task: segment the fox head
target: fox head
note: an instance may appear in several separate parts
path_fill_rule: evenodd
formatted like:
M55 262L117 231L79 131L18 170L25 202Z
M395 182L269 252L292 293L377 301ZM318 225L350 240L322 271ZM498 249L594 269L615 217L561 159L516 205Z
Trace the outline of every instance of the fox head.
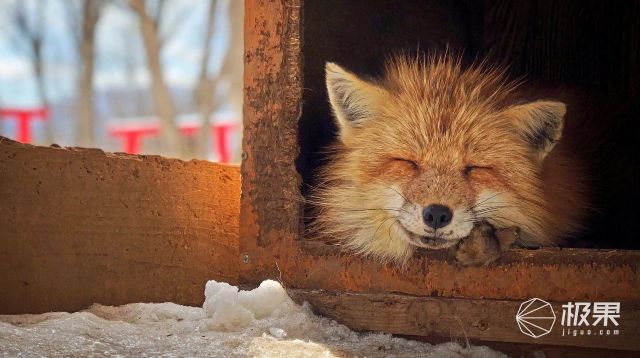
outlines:
M476 222L485 220L497 227L520 227L523 240L544 240L545 232L545 196L540 178L547 158L561 137L566 105L553 101L537 101L517 104L510 102L516 86L505 80L501 72L480 67L463 68L457 60L446 57L423 59L400 57L387 62L384 78L376 80L363 79L333 63L326 64L326 83L329 99L339 131L334 157L321 174L322 182L311 199L318 208L314 229L343 241L346 246L360 253L386 261L406 262L416 248L440 249L452 246L468 235Z

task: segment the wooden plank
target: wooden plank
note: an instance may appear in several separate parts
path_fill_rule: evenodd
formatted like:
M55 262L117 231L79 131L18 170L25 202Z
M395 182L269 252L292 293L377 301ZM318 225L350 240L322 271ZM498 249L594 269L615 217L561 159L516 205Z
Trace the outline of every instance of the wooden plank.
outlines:
M155 156L140 156L105 153L99 150L35 147L0 138L0 288L0 313L35 313L56 310L72 311L84 308L95 302L114 305L132 302L160 302L169 301L197 306L202 303L204 283L211 278L237 284L238 223L240 184L239 168L196 160L187 162Z
M454 299L412 296L395 294L366 294L312 290L287 289L290 295L296 302L308 301L316 313L332 318L355 330L362 331L380 331L402 335L446 337L463 341L467 338L482 341L512 342L530 344L541 344L563 346L573 346L640 351L640 306L622 302L619 323L620 335L562 336L563 330L560 321L563 303L552 302L557 321L550 333L538 338L533 338L521 333L516 323L515 316L522 301L506 300L492 300Z
M299 187L301 182L294 166L298 155L298 118L300 110L302 91L300 72L301 67L300 30L301 23L300 0L279 0L273 1L245 0L244 120L241 212L240 235L240 250L245 262L274 264L273 257L283 255L291 248L301 232L302 205ZM241 273L241 280L245 282L244 276L254 282L268 275L263 264L249 265L244 264Z
M505 253L498 262L487 267L462 267L456 264L451 251L422 251L417 254L414 261L405 269L375 263L370 260L350 257L333 247L333 253L309 257L303 253L290 262L290 270L283 269L285 280L290 279L294 287L337 289L343 289L358 292L399 292L418 295L468 298L525 299L536 297L558 301L583 300L623 300L640 303L640 251L543 248L538 250L511 250ZM295 274L304 266L314 267L314 274L311 278ZM373 277L359 278L360 272L371 272ZM305 253L309 252L310 243L305 243Z
M479 299L485 298L522 300L537 297L550 301L603 300L623 301L640 303L640 251L544 248L537 250L510 250L496 263L486 267L462 267L456 264L451 254L446 251L419 252L406 268L380 264L369 259L357 257L340 251L338 247L316 242L299 242L288 252L274 257L266 248L258 260L249 261L245 266L263 265L255 271L268 276L245 276L243 283L256 284L265 277L282 280L287 287L312 289L317 288L340 291L361 292L396 292L419 296Z

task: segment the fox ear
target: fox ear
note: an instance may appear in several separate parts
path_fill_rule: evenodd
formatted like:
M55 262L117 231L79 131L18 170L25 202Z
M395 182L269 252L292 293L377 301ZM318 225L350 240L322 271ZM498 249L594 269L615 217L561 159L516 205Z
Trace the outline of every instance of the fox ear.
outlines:
M341 138L350 135L355 128L362 127L365 122L374 117L377 112L376 104L381 103L383 95L383 90L377 86L363 80L334 63L328 62L325 67L326 77L326 84L330 103L338 124Z
M540 163L541 163L547 155L554 147L561 137L564 124L564 118L566 111L566 106L563 102L547 101L537 101L514 106L506 110L510 117L514 118L516 127L523 138L531 147L534 151Z

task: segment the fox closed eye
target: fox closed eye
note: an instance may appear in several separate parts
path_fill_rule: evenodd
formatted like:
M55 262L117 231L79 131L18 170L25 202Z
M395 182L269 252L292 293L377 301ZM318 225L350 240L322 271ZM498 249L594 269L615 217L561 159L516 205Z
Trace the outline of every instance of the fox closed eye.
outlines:
M463 173L466 176L468 176L474 171L482 169L485 170L491 170L492 168L488 166L474 165L468 165L464 168Z
M397 157L393 157L392 159L391 157L391 161L397 162L405 164L409 166L415 171L416 171L419 169L419 165L414 161L409 159Z

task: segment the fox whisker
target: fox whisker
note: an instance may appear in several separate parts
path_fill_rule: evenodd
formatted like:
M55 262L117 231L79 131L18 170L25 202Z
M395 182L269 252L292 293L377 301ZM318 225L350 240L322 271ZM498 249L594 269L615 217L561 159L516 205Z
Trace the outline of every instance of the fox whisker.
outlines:
M387 221L391 219L395 221L393 222L396 222L396 218L397 220L398 216L391 216L382 221L375 231L373 235L375 237L378 231Z

